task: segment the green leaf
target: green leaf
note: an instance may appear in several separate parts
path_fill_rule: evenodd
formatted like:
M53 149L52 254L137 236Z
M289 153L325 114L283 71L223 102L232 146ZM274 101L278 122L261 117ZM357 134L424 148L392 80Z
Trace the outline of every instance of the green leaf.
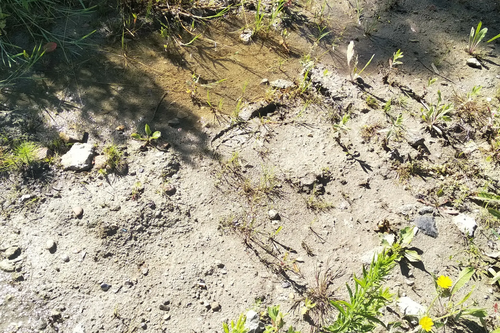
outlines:
M470 309L465 309L463 312L464 315L468 315L473 316L479 318L483 318L487 316L487 312L485 309L477 308L474 308Z
M466 302L472 294L474 288L472 288L472 290L466 295L464 297L461 301L456 304L457 307Z
M133 139L140 140L142 139L141 135L137 133L133 133L132 135L131 133L131 136Z
M469 281L476 270L474 268L470 267L465 267L460 273L458 278L456 282L452 288L451 293L453 295L459 290Z
M411 242L414 236L414 227L406 227L400 230L400 232L401 240L402 244L407 244L408 246Z
M156 131L152 134L151 138L153 139L157 139L161 137L161 133L160 131Z
M491 43L489 42L496 40L494 39L500 38L500 34L497 35L486 42L489 43Z
M493 331L490 333L500 333L500 328L498 328Z
M415 262L419 262L421 261L421 257L420 256L416 251L412 250L405 250L404 255L405 258L409 261L415 263Z
M497 210L492 208L487 208L489 213L495 217L495 218L500 219L500 211Z
M152 132L149 125L147 123L145 126L145 132L148 137L151 136Z

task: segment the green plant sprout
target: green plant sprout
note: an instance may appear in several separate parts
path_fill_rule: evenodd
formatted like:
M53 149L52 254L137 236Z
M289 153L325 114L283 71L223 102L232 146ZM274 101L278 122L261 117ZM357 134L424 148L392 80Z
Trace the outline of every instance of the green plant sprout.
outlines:
M136 140L143 141L145 141L143 147L152 144L153 140L158 140L161 136L161 132L159 131L152 132L149 125L147 123L145 126L145 132L146 136L143 136L137 133L135 133L131 134L131 137Z
M230 327L227 323L223 323L223 327L224 333L247 333L248 329L245 328L246 316L243 314L241 314L236 323L233 321L231 321Z
M349 114L346 113L337 124L333 124L333 128L334 132L341 132L346 133L350 128L346 126L347 122L351 119L350 118Z
M441 93L438 89L438 99L436 104L430 106L430 107L423 103L425 110L423 107L421 110L422 114L421 116L424 122L427 123L427 127L430 132L435 131L441 136L443 132L438 123L442 121L450 121L451 119L450 114L453 109L453 104L451 103L444 104L442 98Z
M475 30L472 26L471 31L469 37L467 52L472 55L474 55L479 44L484 38L488 30L487 28L482 28L481 30L482 24L480 20ZM500 33L489 40L486 42L489 43L500 37Z
M39 147L35 142L26 141L15 145L11 153L3 153L0 149L0 171L19 171L26 170L35 164L37 158L36 154Z
M398 59L402 59L404 57L403 54L399 48L393 55L392 59L389 59L389 63L391 70L394 66L398 65L402 65L403 63Z
M402 133L405 129L404 125L403 124L403 117L402 113L398 113L400 114L395 118L391 116L388 113L388 118L391 124L391 126L390 127L377 131L380 133L386 133L386 139L385 137L386 145L393 136L397 139L401 137Z
M358 64L358 55L355 55L354 48L354 43L355 42L351 41L348 46L347 51L347 63L349 70L350 78L353 83L358 77L359 79L362 73L368 66L371 62L374 56L373 54L371 58L370 59L360 71L357 66ZM351 65L351 61L353 61L352 67Z

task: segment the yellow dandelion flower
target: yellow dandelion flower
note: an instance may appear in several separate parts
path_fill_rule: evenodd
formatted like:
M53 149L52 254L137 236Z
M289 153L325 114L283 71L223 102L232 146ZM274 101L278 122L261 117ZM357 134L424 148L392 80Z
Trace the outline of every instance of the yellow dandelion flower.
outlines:
M451 279L449 276L445 276L441 275L436 281L438 285L439 286L444 289L449 289L452 285L453 284Z
M423 330L427 331L425 332L429 332L431 331L434 324L431 318L427 316L424 316L424 317L420 319L419 324Z

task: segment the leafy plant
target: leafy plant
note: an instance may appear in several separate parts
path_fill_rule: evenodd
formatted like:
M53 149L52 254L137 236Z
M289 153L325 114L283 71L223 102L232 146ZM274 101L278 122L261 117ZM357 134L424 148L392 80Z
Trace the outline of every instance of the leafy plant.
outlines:
M413 239L415 231L415 227L406 227L401 229L399 233L399 237L398 239L387 237L392 235L386 235L382 240L382 245L385 246L388 252L395 256L394 260L400 262L403 258L413 263L421 261L421 257L415 250L411 249L409 245Z
M348 46L347 51L347 63L349 70L350 78L353 82L358 78L360 77L362 73L368 66L371 62L374 56L373 54L371 58L370 59L360 71L357 66L358 64L358 57L357 53L355 56L354 47L354 43L355 42L351 41ZM351 67L351 63L352 61L352 65Z
M388 114L388 118L391 124L391 126L387 128L380 130L379 133L386 133L386 136L385 141L387 145L389 141L392 137L399 138L402 134L405 128L403 124L403 117L402 113L398 113L400 114L395 118L389 115Z
M248 329L245 328L246 316L243 314L241 314L236 323L233 321L231 321L231 325L230 327L227 323L223 323L223 327L224 333L247 333Z
M137 133L135 133L131 134L131 137L136 140L142 141L146 141L145 142L143 146L151 145L153 141L159 139L161 136L161 132L159 131L152 132L149 125L147 123L145 126L145 132L146 136L143 136Z
M75 38L68 34L55 33L48 26L56 19L85 15L91 12L94 8L87 8L83 6L83 2L79 2L82 8L73 7L68 4L53 0L3 0L0 9L0 56L3 67L2 74L0 77L0 87L11 84L13 80L23 76L43 55L44 53L53 51L59 45L81 47L85 39L93 33L92 32L80 38ZM30 55L20 44L8 37L14 36L14 32L18 32L23 31L28 38L31 45L36 45Z
M443 121L450 121L451 119L450 114L454 107L452 103L443 103L441 93L438 89L438 98L437 103L430 106L430 107L424 104L425 110L423 107L421 110L422 114L421 116L424 122L427 123L427 126L430 131L434 131L441 135L442 135L442 130L439 126L439 123Z
M110 170L114 170L119 166L123 152L119 150L117 146L115 145L109 145L104 148L104 153L106 157L106 164L108 169Z
M347 124L347 123L350 119L350 117L348 113L346 113L340 120L338 123L334 124L333 125L333 130L336 132L346 132L351 129L345 125Z
M35 164L37 151L40 147L36 143L29 141L24 141L14 146L11 152L0 152L0 171L21 171L27 169Z
M373 259L368 270L363 267L362 277L360 278L353 276L354 284L353 288L346 284L349 295L349 301L338 300L340 301L331 300L330 302L339 312L339 313L334 323L324 328L328 332L333 332L337 333L346 332L367 332L371 331L379 324L386 328L386 325L378 318L382 315L380 310L391 301L392 296L387 288L381 288L385 278L390 272L395 265L395 262L398 257L396 253L391 254L387 251L383 251L377 255Z
M491 215L500 220L500 212L497 208L500 204L500 196L496 194L487 192L479 192L476 197L471 197L474 199L479 200L485 203L486 208Z
M462 287L468 283L477 270L471 267L465 267L460 273L455 283L453 283L450 277L442 275L434 279L436 291L436 295L429 306L424 317L420 321L421 327L426 331L430 331L433 326L439 327L448 326L454 326L467 317L479 319L485 326L484 319L487 314L486 310L479 308L473 308L465 304L472 294L473 288L458 302L454 302L453 298ZM432 317L430 313L433 309L439 315Z
M402 65L403 63L398 59L402 59L404 57L403 54L399 48L393 55L392 59L389 59L389 63L391 70L394 66L398 65Z
M472 55L474 55L479 44L484 38L485 37L488 30L487 28L482 28L481 30L482 24L480 20L475 30L472 26L471 31L469 37L467 52ZM500 37L500 34L499 34L487 41L487 43L489 43Z

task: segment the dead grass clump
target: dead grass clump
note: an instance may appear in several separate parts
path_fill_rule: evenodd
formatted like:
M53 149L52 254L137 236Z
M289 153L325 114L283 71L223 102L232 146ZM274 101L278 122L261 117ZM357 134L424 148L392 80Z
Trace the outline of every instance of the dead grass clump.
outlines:
M366 142L370 142L372 138L373 138L377 137L378 139L377 135L382 128L381 124L379 123L373 123L375 124L365 125L361 128L360 134L362 139Z

